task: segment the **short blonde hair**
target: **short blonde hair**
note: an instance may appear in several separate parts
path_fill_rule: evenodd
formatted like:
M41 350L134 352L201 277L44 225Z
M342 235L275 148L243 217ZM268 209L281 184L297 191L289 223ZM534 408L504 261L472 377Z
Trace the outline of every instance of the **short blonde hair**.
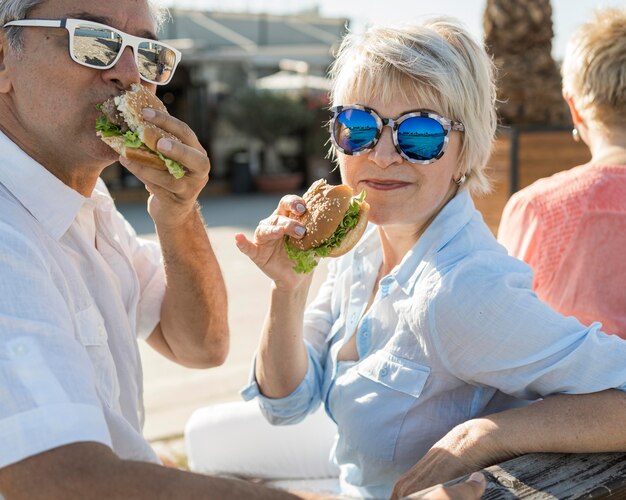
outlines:
M573 98L579 110L586 118L594 120L606 125L624 124L626 109L626 8L607 8L596 12L592 20L580 26L573 34L568 43L562 67L563 85L564 94Z
M466 128L462 138L459 169L467 178L465 185L472 193L482 194L490 192L490 183L485 169L491 153L497 122L496 110L495 68L481 43L477 42L457 20L439 17L417 24L394 26L375 26L360 34L349 33L344 39L331 69L332 80L331 101L333 105L359 104L356 99L381 99L385 104L404 99L409 106L417 100L419 107L432 109L450 119L462 122Z

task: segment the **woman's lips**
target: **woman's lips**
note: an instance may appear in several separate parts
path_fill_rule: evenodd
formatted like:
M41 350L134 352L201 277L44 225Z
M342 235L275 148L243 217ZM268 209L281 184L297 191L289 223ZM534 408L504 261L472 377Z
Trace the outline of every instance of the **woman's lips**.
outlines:
M367 180L360 181L366 186L371 189L387 191L404 188L411 183L397 180L395 180L365 179Z

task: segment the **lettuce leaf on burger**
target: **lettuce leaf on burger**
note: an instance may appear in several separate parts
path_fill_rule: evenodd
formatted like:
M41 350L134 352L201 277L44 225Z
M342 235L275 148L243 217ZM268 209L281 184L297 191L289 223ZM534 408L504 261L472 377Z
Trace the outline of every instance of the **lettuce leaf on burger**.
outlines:
M157 149L156 145L159 139L164 138L179 142L178 138L153 124L144 120L141 112L143 108L151 108L167 113L166 108L160 100L143 85L132 84L131 89L118 96L109 99L97 107L103 113L96 119L96 133L102 140L119 154L131 160L139 161L156 169L167 170L178 180L186 174L182 165L175 161L162 155Z

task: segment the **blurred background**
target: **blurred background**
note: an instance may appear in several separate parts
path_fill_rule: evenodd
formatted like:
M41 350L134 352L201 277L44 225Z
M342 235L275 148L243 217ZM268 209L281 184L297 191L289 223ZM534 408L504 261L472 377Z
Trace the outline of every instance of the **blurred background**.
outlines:
M229 295L232 350L224 366L210 370L191 370L174 365L141 346L145 372L146 436L157 445L174 446L174 453L183 456L181 437L185 422L195 408L211 403L238 400L237 391L244 385L266 308L269 284L264 276L234 248L234 232L251 234L258 220L270 214L282 194L301 190L320 177L339 183L338 175L326 156L328 134L323 126L329 120L327 71L340 40L348 30L361 31L374 22L401 22L433 15L450 15L460 19L477 38L484 41L499 70L498 90L500 127L489 167L494 183L494 193L474 201L495 233L503 206L512 193L540 178L585 162L591 157L584 144L572 141L570 119L561 96L560 65L566 40L575 27L591 17L594 8L624 5L623 0L389 0L385 1L355 0L159 0L172 14L159 36L182 51L183 58L171 83L157 92L172 114L191 125L212 161L211 178L200 201L215 250L223 269ZM141 184L117 164L106 169L103 176L120 208L140 234L153 239L155 231L144 207L147 193ZM325 269L323 263L316 275L313 291L324 278Z
M571 125L561 97L559 67L568 34L601 6L622 5L624 0L439 0L435 2L408 0L373 1L289 0L158 0L172 14L159 36L181 50L184 56L172 82L157 92L171 113L191 125L211 158L212 172L206 194L217 195L296 191L322 176L338 182L338 176L327 158L328 82L327 71L340 40L348 30L359 31L376 22L399 22L435 15L450 15L459 18L478 39L484 39L500 70L499 90L501 127L492 162L495 192L483 205L490 226L497 224L499 212L510 193L564 165L536 165L534 156L544 157L544 149L566 140L564 159L573 167L587 148L572 144L566 131ZM105 179L120 202L146 196L138 181L118 165L106 170ZM541 132L561 130L561 134L537 134Z

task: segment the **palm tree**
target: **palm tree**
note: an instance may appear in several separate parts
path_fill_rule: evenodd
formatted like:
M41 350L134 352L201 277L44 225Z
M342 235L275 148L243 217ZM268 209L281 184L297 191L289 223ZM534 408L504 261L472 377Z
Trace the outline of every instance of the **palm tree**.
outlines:
M499 114L501 122L506 125L565 125L569 123L569 117L566 106L561 95L561 79L558 67L551 54L551 44L553 36L552 21L552 8L549 0L487 0L483 22L487 49L492 55L498 70L498 84Z

